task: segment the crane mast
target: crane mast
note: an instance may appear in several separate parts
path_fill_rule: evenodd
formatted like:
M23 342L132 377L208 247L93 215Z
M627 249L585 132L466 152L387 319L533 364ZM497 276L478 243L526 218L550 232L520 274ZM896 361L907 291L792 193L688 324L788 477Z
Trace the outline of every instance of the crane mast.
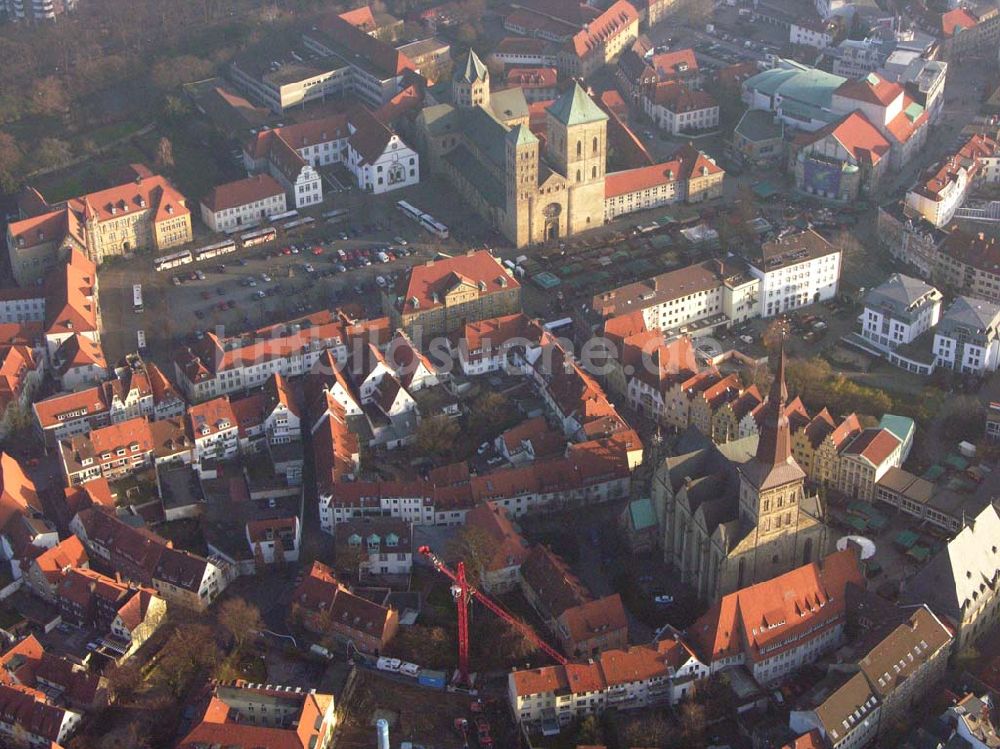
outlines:
M533 629L520 621L504 608L468 582L463 561L457 562L456 571L452 571L428 546L421 546L418 551L428 558L436 570L442 573L452 581L451 592L457 606L459 651L459 679L464 684L469 684L469 651L468 608L470 601L474 598L501 619L512 626L555 661L561 665L567 665L567 659L535 633Z

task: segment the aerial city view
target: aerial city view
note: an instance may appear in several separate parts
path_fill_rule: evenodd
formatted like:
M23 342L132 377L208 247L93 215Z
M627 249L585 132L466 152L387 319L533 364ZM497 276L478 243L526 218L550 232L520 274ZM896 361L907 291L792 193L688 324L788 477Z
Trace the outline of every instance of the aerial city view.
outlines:
M0 749L1000 749L1000 0L341 0L0 0Z

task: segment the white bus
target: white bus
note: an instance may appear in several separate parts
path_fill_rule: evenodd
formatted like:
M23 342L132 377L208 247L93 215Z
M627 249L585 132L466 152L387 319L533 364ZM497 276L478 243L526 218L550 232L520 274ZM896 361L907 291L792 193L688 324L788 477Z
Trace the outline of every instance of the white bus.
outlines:
M194 250L193 254L196 261L206 260L230 253L235 252L237 248L234 240L230 239L222 242L202 247Z
M297 210L293 209L282 213L272 215L268 217L268 221L272 223L296 218L299 215Z
M188 250L183 251L155 258L154 261L154 269L158 272L175 268L193 261L192 253Z
M437 221L430 214L424 214L420 219L420 224L422 228L441 239L448 239L450 235L448 227Z
M283 226L283 231L288 232L297 229L302 228L314 223L315 219L307 216L296 220L291 221Z
M348 209L337 209L321 214L328 224L335 225L344 222L347 220L349 213Z
M397 208L405 215L409 218L419 223L424 213L405 201L401 200L397 202Z
M141 284L134 284L133 287L134 312L141 313L144 311L142 295L142 288Z
M251 247L267 243L275 240L277 236L276 228L270 227L244 233L240 237L240 241L243 248Z

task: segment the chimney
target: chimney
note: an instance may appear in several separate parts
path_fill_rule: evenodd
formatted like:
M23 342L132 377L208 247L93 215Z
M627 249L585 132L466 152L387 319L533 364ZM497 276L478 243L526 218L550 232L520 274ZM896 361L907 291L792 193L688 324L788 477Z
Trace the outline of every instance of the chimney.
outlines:
M722 276L724 272L724 265L722 260L717 258L713 261L714 263L715 269L718 275Z

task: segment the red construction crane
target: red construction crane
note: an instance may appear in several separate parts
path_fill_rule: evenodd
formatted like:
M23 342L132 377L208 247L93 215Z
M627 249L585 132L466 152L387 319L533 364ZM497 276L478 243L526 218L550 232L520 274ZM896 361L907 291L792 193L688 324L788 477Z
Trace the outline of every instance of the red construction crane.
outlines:
M456 602L458 614L459 664L459 679L464 684L469 684L469 652L468 607L471 599L474 598L503 620L516 629L550 657L561 665L567 665L567 659L535 633L533 629L516 618L505 609L469 583L466 577L464 562L458 562L456 571L452 571L427 545L419 547L419 552L429 558L435 569L445 575L452 581L451 592Z

